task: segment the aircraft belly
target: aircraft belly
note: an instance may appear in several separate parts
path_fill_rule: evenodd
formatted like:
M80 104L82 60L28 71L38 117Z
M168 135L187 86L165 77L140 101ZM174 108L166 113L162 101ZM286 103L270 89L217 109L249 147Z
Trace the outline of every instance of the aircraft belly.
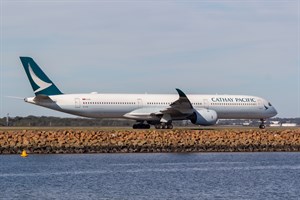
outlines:
M38 105L52 109L70 114L77 115L84 117L97 118L123 118L123 115L132 110L128 110L128 108L121 108L111 107L107 108L99 107L93 107L91 106L87 108L88 107L82 107L76 108L73 104L69 105L70 104L54 103L40 103Z
M78 113L87 117L100 118L122 118L126 111L118 110L112 110L104 109L106 110L101 109L97 109L91 110L93 109L86 110L82 109L79 111L75 111Z
M142 120L155 121L161 119L156 116L153 116L148 114L144 114L134 115L126 113L126 114L123 115L124 118L136 120Z
M255 109L251 109L243 108L245 109L237 108L227 108L225 109L213 109L217 112L219 120L220 119L257 119L255 118L259 119L262 118L262 114L263 114L261 110Z

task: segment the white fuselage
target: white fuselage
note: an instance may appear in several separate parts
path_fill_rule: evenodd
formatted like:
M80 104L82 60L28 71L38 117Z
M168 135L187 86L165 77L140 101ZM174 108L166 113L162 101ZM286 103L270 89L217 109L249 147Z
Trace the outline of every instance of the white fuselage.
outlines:
M150 114L156 111L158 112L163 109L168 108L174 101L178 100L178 95L158 94L104 94L92 93L90 94L65 94L49 96L49 100L38 100L34 97L26 98L26 102L63 112L80 116L94 118L124 118L138 120L159 120L157 116ZM195 110L208 109L215 110L219 119L265 119L276 115L278 113L273 106L263 98L253 96L239 95L187 95ZM181 117L177 118L173 115L173 120L181 120L186 118Z
M216 124L218 119L261 119L260 128L265 128L264 120L277 114L275 108L268 102L260 97L239 95L186 95L180 88L175 88L178 94L177 95L159 94L100 94L96 93L84 94L63 94L31 57L27 57L21 56L20 59L36 97L25 98L26 102L63 112L80 116L94 118L123 118L135 120L139 123L133 125L133 128L150 128L150 125L154 125L158 129L173 129L172 121L177 120L190 120L193 124L207 126Z

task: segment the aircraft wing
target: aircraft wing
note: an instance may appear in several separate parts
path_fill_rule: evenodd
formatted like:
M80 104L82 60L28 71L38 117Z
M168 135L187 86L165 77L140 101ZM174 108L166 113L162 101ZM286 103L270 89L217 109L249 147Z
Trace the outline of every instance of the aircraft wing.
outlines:
M180 113L185 115L186 114L192 114L193 112L193 107L190 101L187 97L184 92L183 92L179 89L176 88L176 92L177 91L179 95L179 99L174 102L167 108L163 110L161 110L161 113L165 114Z
M176 92L177 91L179 95L179 99L174 102L168 107L159 111L160 112L154 113L152 115L161 116L160 122L164 122L164 123L168 122L172 120L172 118L184 118L189 116L193 114L194 109L190 101L187 97L185 93L179 89L176 88Z
M179 99L174 102L168 106L164 108L159 107L147 108L141 108L133 111L124 115L124 117L127 117L132 119L136 119L153 120L157 120L161 122L168 122L174 118L185 118L193 114L194 109L190 101L187 97L184 92L183 93L180 89L176 89L179 95Z

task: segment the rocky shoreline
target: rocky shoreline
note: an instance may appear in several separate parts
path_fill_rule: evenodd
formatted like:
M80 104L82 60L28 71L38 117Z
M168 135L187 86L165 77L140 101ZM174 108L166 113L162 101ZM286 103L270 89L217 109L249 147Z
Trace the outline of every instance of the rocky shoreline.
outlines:
M189 152L271 152L275 151L300 152L300 129L293 129L263 130L256 129L250 130L221 129L211 130L188 130L184 129L172 130L77 130L73 129L67 130L60 129L56 130L29 130L0 130L0 154L20 154L24 148L28 153L41 154L88 153L135 153L158 152L176 152L180 153Z

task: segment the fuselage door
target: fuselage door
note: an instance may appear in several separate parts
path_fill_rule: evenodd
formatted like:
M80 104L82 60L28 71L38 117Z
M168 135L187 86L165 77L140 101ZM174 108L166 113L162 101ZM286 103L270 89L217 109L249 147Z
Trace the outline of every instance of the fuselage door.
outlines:
M263 104L261 99L258 99L257 101L259 109L263 109Z
M80 108L81 106L80 102L80 98L75 98L75 108Z
M138 98L137 100L138 108L144 107L143 106L143 102L141 98Z
M208 99L204 99L203 102L204 108L208 108L207 109L209 108L209 103Z

